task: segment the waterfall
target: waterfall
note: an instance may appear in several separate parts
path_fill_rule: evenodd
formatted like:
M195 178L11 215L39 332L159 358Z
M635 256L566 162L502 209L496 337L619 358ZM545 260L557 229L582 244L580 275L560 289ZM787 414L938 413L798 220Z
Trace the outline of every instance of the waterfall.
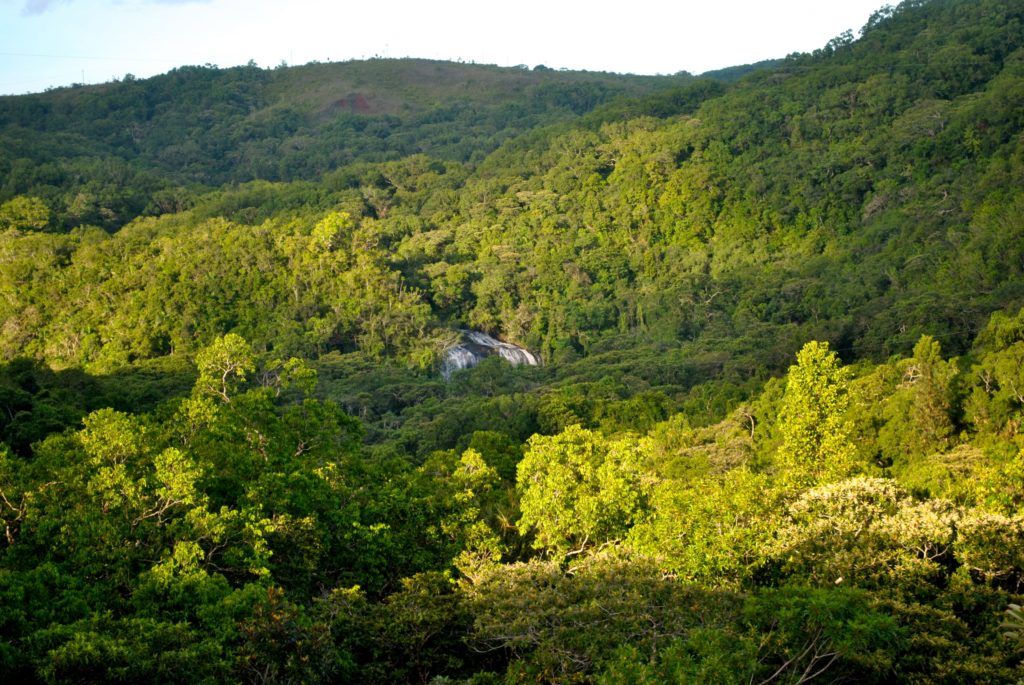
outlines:
M531 366L540 366L540 360L532 353L521 347L498 340L485 333L477 331L461 330L459 342L446 349L443 355L440 372L444 380L449 380L455 371L472 367L488 356L498 355L514 366L526 365Z

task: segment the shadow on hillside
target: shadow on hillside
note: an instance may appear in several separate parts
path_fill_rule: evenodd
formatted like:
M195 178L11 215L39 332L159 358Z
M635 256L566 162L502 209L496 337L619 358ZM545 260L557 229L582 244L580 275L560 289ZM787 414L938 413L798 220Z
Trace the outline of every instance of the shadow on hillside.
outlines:
M84 416L91 412L104 407L135 413L150 411L162 401L187 395L196 379L194 369L187 359L170 357L143 362L107 375L91 375L80 369L54 370L38 360L18 357L0 366L0 442L5 442L16 454L29 455L32 444L52 433L79 427Z

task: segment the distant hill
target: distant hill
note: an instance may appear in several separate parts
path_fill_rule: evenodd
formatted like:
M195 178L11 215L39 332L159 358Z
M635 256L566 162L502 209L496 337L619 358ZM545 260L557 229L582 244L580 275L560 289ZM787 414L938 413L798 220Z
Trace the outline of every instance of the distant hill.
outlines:
M398 115L463 104L489 108L514 103L532 110L565 108L579 115L614 96L635 96L692 79L686 74L671 77L627 75L550 69L541 65L533 67L506 67L417 59L374 59L339 63L316 63L273 70L267 89L268 105L293 107L322 114L337 109ZM361 101L357 109L352 106L355 100Z
M408 59L337 62L265 70L252 65L225 69L190 65L153 78L57 89L40 94L0 97L0 202L21 193L45 198L66 227L83 220L114 229L150 206L144 197L125 197L125 185L145 189L148 197L158 189L182 186L216 186L233 181L313 179L344 164L391 160L422 152L441 159L477 162L506 140L538 126L570 120L616 98L636 97L689 82L691 76L652 77L490 66ZM95 211L75 211L74 198L97 197Z
M779 66L785 62L781 59L769 59L749 64L733 66L701 73L700 78L712 79L725 82L730 82L735 81L755 71L774 68Z

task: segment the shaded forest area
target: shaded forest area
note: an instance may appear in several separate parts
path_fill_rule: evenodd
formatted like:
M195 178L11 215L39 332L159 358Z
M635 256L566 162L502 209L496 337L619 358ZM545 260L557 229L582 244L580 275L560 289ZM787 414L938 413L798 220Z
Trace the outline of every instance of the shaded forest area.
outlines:
M211 682L620 683L713 682L1015 683L1023 676L1024 480L1024 2L908 0L813 53L706 76L640 77L399 60L267 69L186 67L159 77L0 99L0 680L15 682ZM460 328L478 329L539 353L543 367L513 368L494 358L442 381L438 361Z

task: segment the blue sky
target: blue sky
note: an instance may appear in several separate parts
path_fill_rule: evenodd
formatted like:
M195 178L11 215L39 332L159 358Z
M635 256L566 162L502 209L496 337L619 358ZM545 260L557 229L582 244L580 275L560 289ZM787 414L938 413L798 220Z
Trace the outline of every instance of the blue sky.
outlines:
M856 32L885 0L617 0L523 0L512 3L463 0L318 1L303 0L0 0L0 94L35 92L75 83L100 83L131 74L144 78L184 65L209 64L228 67L254 60L261 67L374 57L419 57L505 65L519 64L643 74L703 71L816 49L846 29Z

